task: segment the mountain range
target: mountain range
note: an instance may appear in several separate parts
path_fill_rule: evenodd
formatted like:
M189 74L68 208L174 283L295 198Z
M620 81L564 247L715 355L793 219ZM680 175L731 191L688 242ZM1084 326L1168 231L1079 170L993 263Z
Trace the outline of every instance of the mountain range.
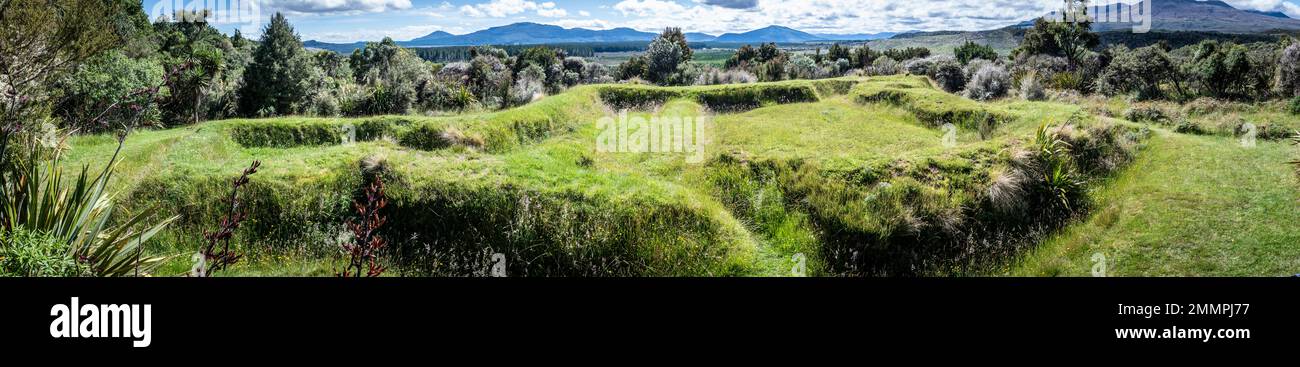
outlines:
M1188 31L1239 34L1261 34L1280 30L1287 31L1300 30L1300 21L1280 12L1268 11L1240 10L1218 0L1152 0L1153 13L1152 30L1170 32ZM408 47L468 46L473 45L515 45L577 43L650 42L658 33L638 31L630 28L617 28L605 30L595 30L524 22L489 28L462 35L439 31L407 41L397 42ZM836 41L871 41L886 40L901 35L915 37L925 35L940 35L944 32L895 32L844 34L810 33L786 27L775 25L742 33L728 33L717 36L695 32L685 34L689 42L738 43L754 44L770 42L785 43L829 42ZM347 53L364 46L364 42L342 44L313 41L303 42L308 47ZM1095 31L1127 31L1133 27L1132 23L1103 23L1093 24ZM1025 27L1033 22L1024 22L1014 26ZM1121 5L1127 11L1137 5ZM950 31L955 35L969 32Z
M1215 0L1202 1L1198 0L1144 0L1151 1L1152 17L1152 30L1172 32L1181 31L1210 32L1237 34L1249 34L1266 33L1280 30L1285 31L1300 30L1300 20L1294 19L1280 12L1266 12L1250 10L1241 10L1221 1ZM1132 29L1133 24L1107 23L1093 23L1093 29L1097 31L1124 31ZM1142 2L1135 2L1134 5L1119 5L1126 11L1141 6Z
M477 45L517 45L573 43L643 42L648 42L657 37L659 33L643 32L628 28L617 28L605 30L594 30L579 28L565 28L558 26L524 22L490 28L462 35L456 35L443 31L438 31L407 41L399 41L400 45L411 47L466 46ZM689 42L744 43L799 43L823 41L862 41L889 38L899 33L891 32L856 34L813 34L781 26L771 26L743 33L729 33L718 36L696 32L684 33ZM364 42L348 43L328 43L312 40L304 42L305 47L331 50L345 53L364 46Z

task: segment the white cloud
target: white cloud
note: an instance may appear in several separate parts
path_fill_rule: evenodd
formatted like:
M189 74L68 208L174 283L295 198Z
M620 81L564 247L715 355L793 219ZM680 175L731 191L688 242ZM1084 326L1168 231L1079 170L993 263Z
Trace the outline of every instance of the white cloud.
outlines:
M580 16L587 17L591 16L591 14L589 12L584 10L580 10L578 13Z
M410 0L262 0L261 7L299 14L325 14L377 12L382 12L392 10L403 10L410 9L412 5Z
M1282 0L1225 0L1225 2L1234 7L1241 9L1265 11L1279 11L1293 18L1300 18L1300 6L1293 2Z
M540 3L524 0L493 0L489 2L472 5L464 5L460 7L461 13L471 17L482 17L503 18L530 11L535 11L537 15L544 17L564 17L568 15L566 10L558 7L554 2L548 2Z
M678 14L684 12L688 9L674 1L652 0L625 0L616 4L613 8L626 15L649 16L664 16Z
M609 21L598 19L560 19L562 20L553 21L547 23L567 28L581 28L597 30L602 30L614 28Z
M553 18L560 17L564 17L568 15L566 9L558 8L554 2L546 2L539 5L537 11L537 15L544 17L549 17Z

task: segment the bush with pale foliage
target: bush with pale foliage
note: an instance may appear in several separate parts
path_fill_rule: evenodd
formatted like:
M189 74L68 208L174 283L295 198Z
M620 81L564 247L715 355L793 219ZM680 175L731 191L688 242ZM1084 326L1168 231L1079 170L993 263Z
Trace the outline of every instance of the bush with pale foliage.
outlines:
M1006 95L1010 87L1011 82L1009 73L1003 67L991 64L985 66L978 70L968 82L966 88L966 97L977 100L989 100L999 98Z

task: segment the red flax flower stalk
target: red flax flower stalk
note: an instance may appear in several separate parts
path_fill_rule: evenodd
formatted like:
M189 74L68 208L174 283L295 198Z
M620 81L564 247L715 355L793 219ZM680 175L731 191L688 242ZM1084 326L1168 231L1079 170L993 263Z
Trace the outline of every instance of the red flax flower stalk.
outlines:
M249 168L244 170L242 175L232 181L232 190L228 200L229 207L226 215L221 219L219 227L215 232L204 230L204 237L208 242L201 250L199 261L192 272L191 276L202 277L208 277L214 273L238 262L242 255L230 250L230 241L241 222L247 218L247 212L243 211L238 196L239 190L244 187L250 182L249 176L256 173L260 165L260 161L254 161Z
M377 233L378 229L386 223L386 218L380 214L381 210L386 207L387 203L384 192L383 181L377 176L374 181L366 190L364 201L354 201L354 206L359 216L359 221L349 220L347 224L354 236L353 242L343 244L343 250L348 253L349 261L347 267L337 275L343 277L362 277L376 277L381 275L387 269L378 263L378 254L386 247L386 243Z

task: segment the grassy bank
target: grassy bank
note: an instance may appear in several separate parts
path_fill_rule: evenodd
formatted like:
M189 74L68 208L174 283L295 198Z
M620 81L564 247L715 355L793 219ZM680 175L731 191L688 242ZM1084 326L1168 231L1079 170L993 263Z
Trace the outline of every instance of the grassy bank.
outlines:
M1285 143L1260 141L1254 148L1244 148L1238 140L1228 137L1196 136L1166 132L1157 137L1131 167L1107 182L1092 194L1098 204L1097 210L1087 219L1055 236L1004 273L1014 275L1047 276L1059 275L1088 276L1097 262L1093 256L1105 259L1110 276L1281 276L1295 274L1300 265L1300 211L1300 192L1293 167L1285 163L1295 156L1295 147Z
M1070 177L1095 181L1128 162L1144 134L1138 125L1100 118L1079 107L1062 103L1006 101L982 104L936 90L923 77L892 77L669 88L620 85L583 86L510 111L435 117L399 116L346 119L288 118L210 122L182 128L140 132L130 138L115 186L128 204L159 203L181 218L149 251L174 256L161 274L183 274L203 232L216 226L230 179L253 159L264 162L245 195L251 218L236 236L239 248L250 255L231 275L330 275L352 206L364 183L377 176L385 180L390 200L385 236L393 246L387 257L398 275L482 275L502 258L510 276L658 275L787 276L802 262L810 275L945 275L981 273L1013 259L1055 229L1094 210L1078 189L1043 181L1051 162L1062 163ZM681 117L702 121L701 152L631 153L597 151L603 117L618 118L625 108L628 118ZM110 137L86 136L72 140L71 163L102 163L115 144ZM1074 147L1057 153L1041 153L1039 127L1046 125L1048 137Z

